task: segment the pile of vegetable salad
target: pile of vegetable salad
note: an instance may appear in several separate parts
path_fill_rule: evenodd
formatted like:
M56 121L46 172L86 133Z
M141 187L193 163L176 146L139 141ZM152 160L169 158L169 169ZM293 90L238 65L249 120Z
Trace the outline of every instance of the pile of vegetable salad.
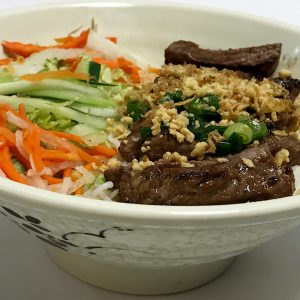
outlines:
M74 33L64 37L55 39L56 43L50 46L44 46L6 41L2 42L3 49L7 57L0 60L0 176L25 184L61 193L87 196L93 198L108 200L114 198L118 191L112 190L113 184L104 180L103 172L110 159L117 155L118 140L106 133L106 118L120 119L119 111L127 92L142 81L140 74L149 66L147 62L119 46L115 37L105 37L88 28L79 34ZM157 69L149 69L151 73Z

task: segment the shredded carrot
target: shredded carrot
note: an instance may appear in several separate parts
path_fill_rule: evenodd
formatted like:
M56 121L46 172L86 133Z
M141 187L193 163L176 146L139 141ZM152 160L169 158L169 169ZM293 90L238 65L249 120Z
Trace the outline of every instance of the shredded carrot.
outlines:
M125 77L119 77L116 81L119 83L126 83L127 81L123 78Z
M4 59L0 59L0 66L4 66L9 64L9 62L10 64L12 60L10 58L6 58Z
M122 57L117 58L117 59L119 67L126 73L130 75L131 75L131 81L134 83L140 83L140 77L138 73L141 69L136 65L132 62Z
M11 107L7 104L1 104L0 107L0 126L5 127L6 127L8 122L7 121L7 112L10 108Z
M97 146L95 146L90 149L94 150L98 152L98 154L103 155L108 157L112 157L116 155L117 153L117 151L115 149L106 147L107 146L99 145Z
M75 191L75 195L83 195L83 190L81 186L80 188L79 188Z
M10 159L10 157L9 148L6 146L0 149L0 158L1 156L0 163L0 167L2 170L7 176L9 178L15 181L25 184L27 184L27 180L21 176L15 168Z
M90 30L88 29L89 30L82 31L79 36L76 37L70 36L64 38L60 38L56 39L56 41L61 40L59 41L63 41L62 44L54 46L51 47L54 47L67 49L72 48L81 48L85 47L87 42Z
M141 82L140 77L138 73L132 73L130 77L132 82L136 84L139 84Z
M70 168L68 168L64 170L63 173L63 177L71 177L72 173L72 169Z
M42 46L31 44L26 44L18 42L13 42L5 41L1 43L5 54L12 58L16 58L19 56L21 56L25 58L30 56L31 54L39 52L48 48L44 46Z
M5 137L5 138L9 144L9 146L14 146L16 145L16 141L15 134L11 131L8 129L4 127L0 127L0 135Z
M72 64L70 67L70 71L75 72L76 69L79 63L81 62L82 58L83 57L78 57Z
M30 162L22 156L16 147L11 147L10 149L10 153L27 169L30 169L31 167Z
M70 35L67 35L69 36L58 38L53 39L58 43L60 44L64 44L73 40L75 38Z
M28 74L21 76L22 81L23 80L36 81L40 81L44 79L48 79L67 78L71 78L75 79L88 81L90 76L84 73L76 73L69 70L59 70L57 71L51 71L42 73L32 74Z
M161 71L159 68L155 68L151 67L147 69L148 72L157 74L158 75L159 75Z
M117 37L111 36L107 36L106 39L107 39L114 43L118 43L118 41Z
M4 147L4 145L5 147L7 143L6 138L0 135L0 149Z
M70 36L70 37L64 39L55 39L64 42L57 45L47 46L41 46L33 44L29 44L17 42L12 42L6 41L2 42L2 46L4 51L8 56L12 58L16 58L19 56L21 56L25 58L28 57L34 53L36 53L46 49L53 48L62 48L66 49L73 48L82 48L86 45L90 30L89 29L84 31L79 35L80 36L74 37Z
M82 139L80 139L82 138L76 135L64 132L49 130L47 132L51 133L58 137L64 138L72 141L80 143L84 143Z
M85 169L89 171L92 171L93 169L93 165L94 164L90 163L86 165L85 164Z
M35 170L39 172L42 171L45 166L42 160L40 142L40 138L39 129L37 125L34 125L34 126L30 128L23 131L23 146L25 150L28 154L30 159L31 167Z
M45 175L41 175L42 178L48 181L49 184L58 184L63 182L63 179L54 177L53 176Z
M2 109L5 113L4 117L6 118L4 119L7 119L6 114L7 116L7 112L11 112L12 113L16 116L20 118L27 123L28 126L30 127L34 126L34 123L31 122L27 117L28 116L24 116L17 111L12 108L11 106L4 104L0 104L0 112Z
M112 69L120 68L121 69L130 76L131 81L134 83L140 83L140 79L139 72L142 69L136 65L132 62L128 60L123 57L119 57L115 60L109 60L99 57L95 57L97 58L93 58L93 61L98 63L99 64L103 64L107 66Z
M124 70L126 73L131 74L136 71L140 70L140 68L132 62L128 60L123 57L118 57L117 60L120 68Z
M16 138L14 132L5 127L0 127L0 167L7 176L9 178L16 181L27 184L26 176L18 174L9 157L13 156L24 165L27 170L31 168L40 173L46 166L50 167L58 163L69 161L75 163L84 164L85 168L89 171L93 170L93 164L101 165L103 161L109 157L116 155L116 150L102 145L93 147L86 149L75 145L72 141L85 145L83 141L79 136L63 132L53 131L48 131L41 128L29 120L26 114L25 105L20 104L17 111L7 105L0 105L0 120L7 120L8 112L15 115L15 117L20 119L19 122L24 121L28 126L23 126L17 130L22 130L22 146L26 159L20 152L16 144ZM79 175L71 167L63 170L63 177L71 177L74 181ZM40 175L50 184L62 183L63 179L47 175ZM41 146L41 141L45 142L54 147L54 149L47 149ZM93 152L91 155L89 151Z
M20 103L22 104L19 104L18 108L19 114L23 116L25 118L27 118L26 113L26 111L24 103Z
M35 169L39 172L43 170L44 166L44 164L42 160L41 152L40 141L39 129L37 125L34 125L30 130L30 139L29 144L30 144L32 160L33 160Z
M32 151L30 145L30 134L29 129L27 129L23 131L23 147L27 154L28 154L29 156Z
M99 57L91 59L95 62L99 64L103 64L107 66L112 69L120 68L119 67L118 61L114 60L109 60Z
M53 150L43 149L41 155L43 159L52 160L68 160L79 161L81 160L79 156L77 154L73 153L68 153L58 150Z

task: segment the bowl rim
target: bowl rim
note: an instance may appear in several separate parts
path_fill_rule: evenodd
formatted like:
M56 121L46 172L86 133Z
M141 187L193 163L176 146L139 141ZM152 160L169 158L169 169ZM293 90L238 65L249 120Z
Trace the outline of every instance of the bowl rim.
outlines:
M66 195L40 189L24 185L4 178L0 178L0 199L3 193L10 198L18 199L18 203L24 205L28 204L39 207L51 209L58 209L62 212L70 212L100 216L98 215L137 220L165 220L173 222L189 220L224 220L233 219L252 218L256 216L265 216L278 215L278 218L282 212L293 212L294 217L300 216L300 196L292 196L276 199L249 203L203 206L170 206L122 203L89 199L77 196ZM224 15L228 17L246 19L251 22L262 23L275 27L283 27L288 30L300 35L300 27L284 22L247 13L210 6L193 3L177 3L161 0L152 1L126 0L122 2L115 0L110 1L100 0L89 0L87 3L82 0L77 0L71 2L67 1L56 3L34 5L0 11L0 18L20 14L37 12L43 10L67 7L133 7L143 7L147 6L156 7L162 7L176 9L195 9L212 13ZM41 190L44 196L40 200ZM8 200L12 202L17 202L14 200Z

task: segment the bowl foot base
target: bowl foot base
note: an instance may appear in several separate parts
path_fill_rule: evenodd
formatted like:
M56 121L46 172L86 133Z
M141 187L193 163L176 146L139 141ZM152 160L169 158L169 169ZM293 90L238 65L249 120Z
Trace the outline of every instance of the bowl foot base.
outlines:
M85 282L112 291L130 294L145 295L159 295L180 292L194 288L204 284L216 278L230 266L234 258L227 259L214 262L189 266L185 266L154 268L145 268L141 267L133 268L99 261L88 257L67 252L58 249L51 246L47 246L48 252L55 262L66 271Z

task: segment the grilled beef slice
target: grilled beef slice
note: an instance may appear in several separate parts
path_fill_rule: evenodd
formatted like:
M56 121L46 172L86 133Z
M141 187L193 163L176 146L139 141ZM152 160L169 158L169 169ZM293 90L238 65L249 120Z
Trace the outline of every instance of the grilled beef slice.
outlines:
M271 154L274 155L279 151L282 149L285 149L289 151L289 161L288 166L293 167L291 166L300 165L300 143L296 140L290 136L278 136L270 135L269 137L264 140L261 144L262 147L267 146L270 150Z
M152 127L152 122L150 126L147 120L145 121L141 121L133 125L131 133L128 137L126 143L122 142L118 150L123 159L127 161L131 161L135 158L140 159L143 155L147 155L150 160L155 161L162 158L164 154L168 151L172 152L176 151L181 155L188 156L186 157L190 158L190 154L195 147L196 142L191 143L185 142L179 143L175 137L169 134L167 130L161 132L161 135L154 136L149 139L149 145L151 150L145 153L141 152L141 147L143 143L140 132L140 128L144 126L147 127Z
M135 172L129 167L123 167L119 169L110 169L105 172L106 180L111 180L120 191L120 202L165 205L208 205L238 203L271 199L292 195L294 188L294 177L290 167L277 167L274 161L272 154L267 146L260 146L260 147L248 149L234 156L228 157L228 162L206 161L194 162L195 167L182 167L177 163L164 162L160 161L140 172ZM249 168L244 164L243 158L247 158L253 161L255 167Z
M184 41L180 40L172 43L165 50L165 63L180 64L188 63L200 66L215 67L219 69L228 68L226 69L238 70L251 73L259 76L268 76L272 74L278 65L281 53L282 43L269 44L260 46L225 50L213 50L200 48L197 44L189 41Z
M295 99L298 95L300 91L300 80L290 77L288 78L283 79L279 78L275 78L274 81L278 84L285 88L289 93L289 97L291 100L295 100Z

